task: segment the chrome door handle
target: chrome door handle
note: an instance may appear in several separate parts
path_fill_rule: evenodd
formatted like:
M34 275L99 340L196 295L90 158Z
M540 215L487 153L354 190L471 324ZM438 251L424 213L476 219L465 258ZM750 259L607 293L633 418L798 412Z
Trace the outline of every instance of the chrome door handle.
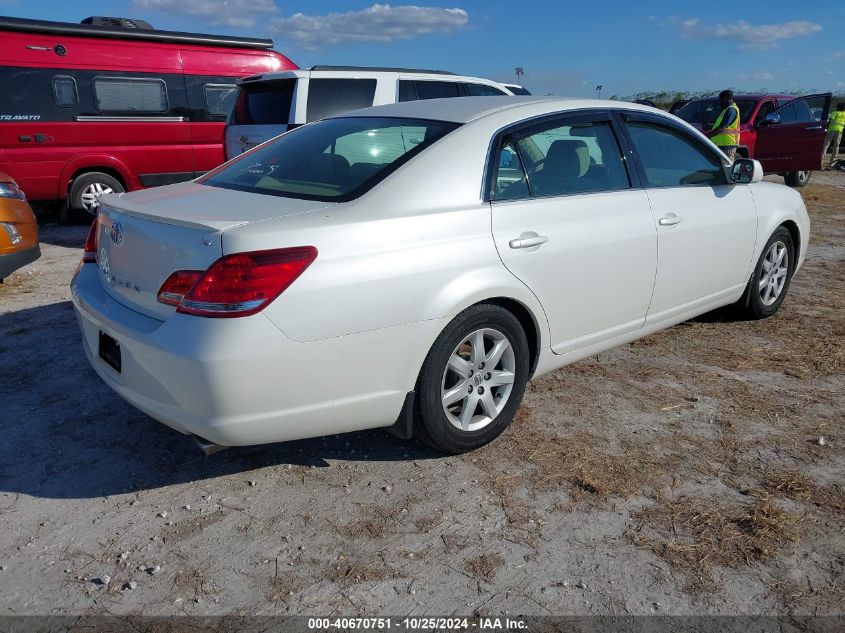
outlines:
M823 126L821 125L814 125L803 128L806 130L819 130L823 129Z
M529 248L542 245L550 239L546 236L541 236L539 235L534 237L523 237L511 240L509 243L510 248L515 249Z
M678 216L673 213L668 213L667 215L659 219L658 223L662 226L669 226L676 225L683 221L683 218Z

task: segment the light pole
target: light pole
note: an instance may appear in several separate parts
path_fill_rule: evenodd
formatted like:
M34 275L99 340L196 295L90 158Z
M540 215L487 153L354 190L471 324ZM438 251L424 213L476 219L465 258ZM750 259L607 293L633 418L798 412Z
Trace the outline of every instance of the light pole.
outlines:
M515 70L517 81L515 82L519 85L521 85L521 78L524 74L524 68L522 67L516 67Z
M597 98L600 99L601 99L601 91L603 87L603 84L599 84L596 86Z

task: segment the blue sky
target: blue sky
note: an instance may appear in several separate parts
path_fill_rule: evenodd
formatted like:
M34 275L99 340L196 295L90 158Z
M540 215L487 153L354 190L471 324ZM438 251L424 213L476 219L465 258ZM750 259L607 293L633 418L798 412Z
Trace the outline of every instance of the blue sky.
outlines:
M89 15L135 17L149 20L156 28L273 37L279 50L300 65L327 64L382 65L444 69L506 81L515 80L514 67L526 69L522 82L536 94L592 95L597 84L604 84L602 96L633 94L645 90L712 90L729 86L745 91L811 90L845 92L845 3L829 0L813 3L777 0L758 2L607 1L559 0L532 1L418 0L415 4L317 0L295 2L283 0L0 0L0 13L13 16L75 22Z

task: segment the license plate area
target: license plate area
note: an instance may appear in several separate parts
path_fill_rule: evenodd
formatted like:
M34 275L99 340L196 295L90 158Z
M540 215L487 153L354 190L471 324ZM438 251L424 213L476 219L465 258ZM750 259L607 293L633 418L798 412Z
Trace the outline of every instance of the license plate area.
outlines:
M99 333L99 357L117 372L121 373L121 351L119 343L115 339L101 331Z

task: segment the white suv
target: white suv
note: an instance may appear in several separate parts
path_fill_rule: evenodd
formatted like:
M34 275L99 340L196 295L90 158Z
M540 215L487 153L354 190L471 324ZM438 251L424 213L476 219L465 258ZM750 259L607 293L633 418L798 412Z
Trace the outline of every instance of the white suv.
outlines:
M232 111L227 122L225 137L227 160L296 126L361 108L404 101L467 96L501 96L515 94L508 87L490 80L456 75L448 72L392 68L333 66L315 66L308 70L298 70L266 73L247 77L239 81L239 92Z

